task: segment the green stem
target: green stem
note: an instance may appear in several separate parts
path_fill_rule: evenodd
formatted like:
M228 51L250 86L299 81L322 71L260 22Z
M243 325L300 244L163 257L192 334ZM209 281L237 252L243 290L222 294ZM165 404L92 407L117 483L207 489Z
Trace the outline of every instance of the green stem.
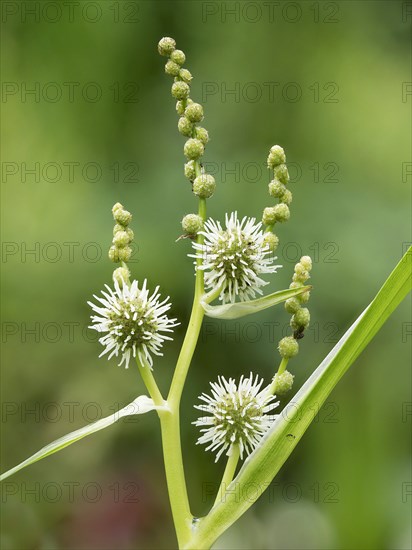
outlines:
M204 294L203 298L203 302L207 304L209 304L215 300L220 294L222 290L223 286L222 286L213 290L208 293Z
M204 315L201 299L204 293L204 278L202 270L196 270L195 292L191 315L186 333L176 366L167 400L171 414L160 414L164 460L169 496L179 547L184 547L190 539L193 517L190 511L182 455L180 432L180 416L179 412L181 396L191 362L197 343L201 328ZM205 221L206 217L206 203L205 199L199 199L199 214ZM203 244L203 236L198 235L197 242ZM198 267L202 262L201 258L197 260ZM196 162L199 173L200 168Z
M281 374L285 371L289 361L289 358L287 357L283 357L278 369L277 374Z
M168 397L168 401L171 407L179 406L182 393L187 374L197 343L204 315L204 311L200 302L204 293L204 280L203 271L199 269L196 272L195 292L193 305L188 327L175 370ZM206 203L205 199L199 199L199 214L205 221L206 215ZM197 241L199 244L203 244L203 236L198 234ZM201 266L202 262L201 258L197 258L197 267Z
M180 548L184 547L190 539L193 517L190 511L183 464L181 446L180 429L179 410L175 408L170 414L160 414L162 442L165 468L169 497L177 539Z
M222 479L220 486L218 490L214 506L219 503L224 501L224 497L227 488L232 481L234 476L239 459L240 455L239 445L234 444L231 448L231 453L228 458L228 459Z
M154 400L155 405L160 406L164 405L164 400L155 380L151 369L147 361L145 360L142 362L136 355L136 360L141 376L150 396Z

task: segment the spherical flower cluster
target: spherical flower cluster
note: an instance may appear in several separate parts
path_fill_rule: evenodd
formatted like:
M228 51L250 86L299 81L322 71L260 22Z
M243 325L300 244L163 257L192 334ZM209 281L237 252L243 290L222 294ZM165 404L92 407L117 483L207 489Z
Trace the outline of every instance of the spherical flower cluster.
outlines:
M116 223L114 227L112 245L109 250L109 257L114 263L126 262L130 259L132 252L130 245L134 236L133 231L128 227L132 219L131 213L124 209L124 208L120 203L116 203L112 209L114 219Z
M266 232L264 235L264 244L268 246L270 251L272 252L276 250L278 246L279 242L279 238L274 233L270 232Z
M186 235L192 238L196 236L199 231L203 228L203 219L199 215L195 214L187 214L182 221L182 228Z
M277 373L274 378L274 388L275 392L278 396L282 396L291 390L294 382L294 377L289 371L285 370L283 373L279 374Z
M120 267L114 270L113 275L113 281L117 281L120 286L124 284L129 284L130 275L130 271L127 266L123 267Z
M198 126L196 127L195 128L195 135L196 139L200 140L203 144L204 145L206 145L207 144L209 140L209 136L208 132L205 128Z
M184 154L188 160L185 166L184 173L193 185L193 192L202 199L211 198L215 189L215 182L211 175L201 173L200 160L204 153L205 147L209 140L209 136L206 129L198 125L203 120L204 114L202 105L193 101L190 97L190 85L192 78L191 73L182 67L186 60L184 52L176 49L176 42L171 38L165 37L160 40L158 47L159 54L169 57L165 67L165 72L175 78L172 87L172 96L177 99L176 110L179 116L178 129L181 134L188 138L184 146Z
M203 155L204 151L204 147L203 143L199 140L195 138L191 138L186 141L184 148L184 153L187 158L193 160L197 160Z
M242 301L255 297L256 293L262 294L261 288L268 283L260 278L261 274L276 272L280 265L271 265L276 258L272 255L261 228L261 223L256 223L256 219L244 217L240 222L235 211L230 216L226 214L225 227L223 229L220 223L210 219L205 222L205 229L199 233L204 236L204 243L192 242L196 253L192 257L201 260L201 264L197 268L205 271L205 287L212 290L220 290L220 299L223 303L235 302L237 296Z
M309 326L310 320L310 314L308 308L300 308L292 317L290 323L295 332L300 331L298 332L303 332L303 330Z
M268 157L267 161L268 167L272 169L279 165L283 164L286 162L286 158L285 153L282 147L278 145L275 145L271 147Z
M166 56L170 56L176 48L176 43L174 39L169 37L164 37L159 41L158 46L158 50L160 54L161 55Z
M277 222L284 222L288 220L290 216L290 212L288 207L285 203L281 203L271 207L266 207L263 213L262 220L264 224L269 226L273 225Z
M91 318L93 323L89 328L105 334L98 340L105 348L99 357L109 353L108 359L120 356L121 360L119 366L125 363L125 368L129 367L131 357L137 357L142 365L153 365L152 355L163 355L160 351L164 341L173 339L163 333L170 333L177 324L176 319L169 319L165 313L170 309L169 297L160 302L159 286L150 297L146 279L140 289L135 279L130 286L126 284L121 285L115 280L113 289L107 285L101 296L93 295L98 304L88 302L95 314Z
M201 174L200 176L196 177L193 183L193 193L201 198L208 198L212 196L214 192L216 185L214 177L208 174Z
M193 423L201 428L202 433L196 444L207 444L207 450L217 451L216 462L224 452L229 456L233 445L238 445L241 459L244 454L248 455L255 449L262 437L275 420L275 416L266 414L278 406L280 402L275 402L276 397L271 394L267 388L261 389L263 382L258 376L254 377L251 372L249 377L242 376L238 384L231 377L228 381L222 376L218 378L218 382L211 383L211 396L203 393L199 398L203 403L194 407L206 414Z
M278 346L279 352L282 357L290 358L294 356L298 353L299 349L299 345L297 341L292 337L288 336L281 339Z

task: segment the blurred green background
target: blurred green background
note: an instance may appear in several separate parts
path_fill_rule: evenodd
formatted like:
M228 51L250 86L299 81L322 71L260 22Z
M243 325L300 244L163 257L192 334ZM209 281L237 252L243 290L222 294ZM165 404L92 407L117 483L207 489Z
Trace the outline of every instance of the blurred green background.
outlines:
M312 324L292 365L296 391L381 286L410 241L410 161L411 99L403 83L410 80L410 2L153 2L2 2L2 135L2 441L1 470L8 469L54 439L128 403L143 390L136 368L118 368L115 361L99 360L100 346L87 328L90 313L86 301L111 279L112 266L106 258L113 225L110 208L118 200L133 212L137 246L132 267L135 278L146 278L172 297L173 313L183 323L154 369L162 389L168 386L190 312L194 278L187 240L178 241L181 217L197 207L183 174L183 137L177 133L174 102L156 45L161 36L172 35L187 55L187 67L193 72L192 98L203 103L211 139L203 159L218 181L218 190L208 205L210 216L221 218L227 210L258 217L269 202L265 161L270 146L278 142L285 148L290 165L294 198L291 221L279 228L281 269L268 290L287 287L300 254L309 253L314 259L311 303ZM260 501L216 543L216 548L303 549L410 549L411 478L409 465L411 410L411 329L410 302L402 304L335 390L293 455ZM125 421L25 470L2 484L2 546L3 550L174 548L175 541L165 486L157 418L153 413L132 421ZM196 444L194 400L218 374L237 375L254 370L269 380L277 363L276 343L287 330L288 316L281 306L240 322L206 321L188 380L182 406L182 431L186 471L193 513L206 514L224 466Z

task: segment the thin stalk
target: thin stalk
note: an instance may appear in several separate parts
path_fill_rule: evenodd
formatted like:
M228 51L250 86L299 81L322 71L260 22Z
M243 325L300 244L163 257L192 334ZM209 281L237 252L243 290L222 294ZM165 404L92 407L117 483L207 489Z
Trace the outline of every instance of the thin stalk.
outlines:
M136 355L136 362L138 366L142 379L147 389L150 396L154 400L155 405L160 406L164 405L164 400L155 380L151 369L147 361L144 360L143 363Z
M176 366L167 400L170 413L159 415L161 424L163 450L165 467L169 496L179 547L184 547L190 539L193 517L190 511L182 455L180 431L180 401L187 375L197 343L204 315L204 311L201 302L204 291L204 280L203 271L198 269L196 273L195 292L191 315L186 333ZM198 212L202 219L206 220L206 199L199 199L199 208ZM203 244L203 236L198 235L197 242ZM200 166L196 162L196 169L200 174ZM197 261L198 267L202 262L201 257Z
M193 517L190 511L182 457L180 431L179 410L175 409L168 414L160 414L161 432L165 468L169 497L178 544L181 549L190 540Z
M231 452L228 459L222 479L220 486L218 490L214 506L219 503L224 501L224 497L227 488L232 481L234 476L239 459L240 455L239 445L234 444L236 445L232 445Z
M221 286L213 290L206 294L204 294L203 301L204 303L209 304L219 297L219 296L222 291L223 286Z
M202 270L197 269L196 273L195 292L193 305L188 327L181 350L176 366L169 393L168 400L170 407L179 406L180 400L187 374L197 343L204 315L204 310L200 303L204 292L204 276ZM199 199L199 207L198 212L204 221L206 217L206 203L205 199ZM197 235L197 243L202 244L204 239L202 235ZM202 262L201 258L197 258L197 267L201 266Z

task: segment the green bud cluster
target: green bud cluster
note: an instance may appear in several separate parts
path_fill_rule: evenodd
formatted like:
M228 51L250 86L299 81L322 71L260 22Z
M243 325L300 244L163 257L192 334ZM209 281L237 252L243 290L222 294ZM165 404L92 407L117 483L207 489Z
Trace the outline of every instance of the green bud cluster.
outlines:
M274 233L270 232L266 232L264 238L264 243L268 246L270 251L272 252L276 250L278 246L279 242L279 238Z
M289 391L290 391L293 385L294 377L290 372L286 370L282 374L277 373L274 378L273 381L275 385L274 389L274 393L278 396L283 396Z
M117 282L121 286L125 283L129 283L130 281L130 272L126 265L125 267L119 267L114 270L113 275L113 280Z
M188 139L184 146L184 154L188 160L184 169L185 176L192 184L193 192L201 198L210 198L213 194L216 185L213 177L202 172L200 162L209 139L208 131L198 124L205 118L202 105L193 101L190 97L190 86L192 79L191 72L182 67L187 59L183 51L176 49L176 43L173 38L163 37L158 44L158 50L161 55L168 57L165 67L165 72L174 78L171 91L173 97L177 100L176 109L179 116L178 125L179 132Z
M201 174L194 179L193 186L193 192L198 196L205 199L210 198L213 194L215 190L216 185L214 177L208 174Z
M293 331L293 335L282 338L278 345L278 350L281 357L282 361L279 371L274 377L273 382L274 393L278 395L282 395L286 393L292 388L293 382L293 375L284 369L290 359L298 354L299 350L299 341L303 336L304 330L309 326L310 320L310 314L308 309L302 306L309 298L309 290L302 294L289 299L285 303L285 308L287 312L291 314L290 325ZM301 288L310 277L310 272L312 268L312 262L310 256L303 256L295 266L293 278L290 289ZM276 149L277 158L279 158L280 152ZM268 164L270 159L269 155Z
M124 208L120 203L116 203L112 209L113 216L116 223L114 227L112 245L109 250L109 259L115 263L127 262L130 259L132 252L130 245L134 236L133 232L129 227L132 217L131 213L124 209ZM117 278L121 277L121 273L125 276L127 274L116 269L117 274ZM127 279L123 277L125 281Z
M282 223L288 221L290 217L290 213L289 206L292 201L292 193L285 187L289 181L289 175L286 163L286 156L283 148L278 145L275 145L270 149L267 161L268 168L273 171L273 178L270 182L268 188L270 196L279 201L273 206L266 207L263 212L262 221L267 227L267 234L272 234L275 238L267 239L271 251L276 250L279 241L276 235L273 234L273 228L276 223Z
M194 214L187 214L182 221L182 228L185 233L188 237L193 238L197 235L198 232L202 230L203 226L203 220L200 215Z
M307 291L302 294L290 299L285 302L285 308L288 313L292 314L290 324L294 332L295 339L301 338L305 329L309 326L310 318L310 314L308 309L302 305L309 301L310 293L311 292ZM293 278L289 288L298 288L303 286L310 277L310 272L312 268L312 259L308 256L303 256L295 266Z
M278 347L279 352L282 358L287 357L285 358L290 358L298 354L299 349L299 345L296 339L291 336L288 337L285 337L280 340Z

